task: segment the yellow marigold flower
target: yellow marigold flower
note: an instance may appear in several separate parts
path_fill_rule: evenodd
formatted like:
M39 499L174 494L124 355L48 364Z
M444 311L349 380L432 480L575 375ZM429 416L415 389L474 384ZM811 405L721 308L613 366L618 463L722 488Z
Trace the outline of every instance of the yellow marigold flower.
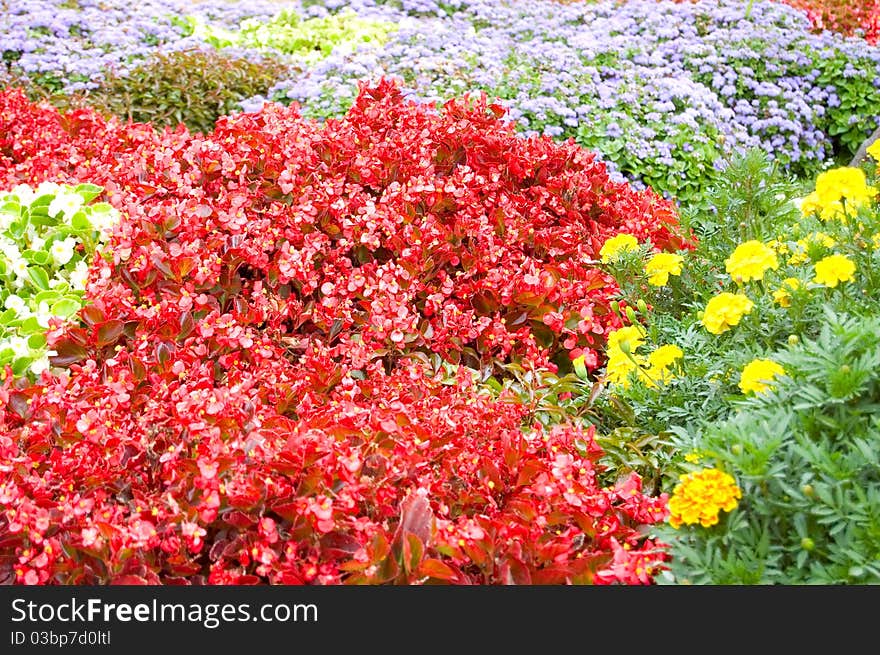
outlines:
M768 247L772 248L776 253L780 255L784 255L789 253L789 248L786 242L778 239L774 239L767 243Z
M621 233L605 241L600 250L600 258L603 263L608 263L613 260L618 258L623 252L636 251L640 248L638 241L632 234Z
M741 373L740 380L738 385L741 391L745 394L752 392L759 394L773 387L772 382L774 378L785 374L783 367L774 361L767 359L755 359L746 365Z
M624 389L630 385L630 374L635 371L639 370L639 366L638 361L635 356L631 359L628 355L619 350L612 350L608 352L608 358L606 366L605 377L608 382L621 385Z
M836 287L839 282L844 282L854 280L855 264L844 255L835 254L826 257L815 264L815 271L816 273L813 282L830 287Z
M869 203L878 192L875 188L867 185L865 173L861 168L853 167L841 167L822 172L816 179L816 190L804 199L801 205L801 210L806 216L817 212L822 220L829 220L834 218L845 220L847 216L853 216L858 208Z
M648 260L645 266L645 271L648 276L648 283L654 286L663 286L667 284L670 275L680 275L682 271L683 256L671 253L657 253Z
M695 452L690 452L684 455L685 461L692 463L697 463L700 461L700 457L699 453Z
M817 192L813 191L805 197L799 200L798 203L802 216L808 217L821 212L823 206Z
M809 257L805 251L801 250L789 256L788 263L792 265L799 265L805 263L809 261Z
M634 352L644 343L645 329L639 325L630 325L613 331L608 334L607 343L607 349L609 352L615 350L622 350L622 344L628 343L630 352Z
M704 527L709 527L718 523L720 510L731 512L737 505L742 493L733 477L719 469L708 468L680 476L680 480L668 502L668 506L670 513L669 522L672 527L677 529L683 524L691 525L698 523Z
M726 270L737 283L755 280L761 280L766 270L778 268L778 262L775 251L758 240L750 240L739 245L729 257L725 260Z
M648 387L655 387L657 382L661 382L666 383L674 377L672 373L669 369L675 361L682 358L684 353L677 345L664 345L659 347L649 354L645 363L648 368L640 370L640 377Z
M630 373L639 369L644 360L636 354L636 350L644 344L645 329L639 325L630 325L610 332L608 336L606 352L608 358L605 374L607 381L622 385L625 389L629 385Z
M836 244L836 240L829 235L823 232L814 232L807 235L804 240L805 247L809 245L810 242L821 245L826 248L833 248Z
M791 303L791 296L790 292L800 288L801 284L797 278L790 277L784 279L778 289L773 294L774 301L783 307L789 307Z
M880 140L876 140L871 146L867 148L866 152L876 161L880 162Z
M721 334L739 323L742 317L750 312L754 304L746 295L724 292L712 298L708 302L701 322L710 333Z
M667 368L672 365L675 361L682 358L684 354L681 348L675 345L663 345L654 350L648 357L648 364L653 368Z

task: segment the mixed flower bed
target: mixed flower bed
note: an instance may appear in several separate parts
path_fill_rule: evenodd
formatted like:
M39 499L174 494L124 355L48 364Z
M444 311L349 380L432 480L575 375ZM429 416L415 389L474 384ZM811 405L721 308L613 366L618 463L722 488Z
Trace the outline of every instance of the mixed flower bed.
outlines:
M157 0L138 7L75 1L28 0L4 11L17 38L4 40L5 85L0 98L0 580L28 584L457 584L854 583L878 580L877 390L880 242L876 143L865 163L846 164L879 121L880 51L860 37L813 31L807 14L781 3L755 2L504 3L487 0L261 4Z

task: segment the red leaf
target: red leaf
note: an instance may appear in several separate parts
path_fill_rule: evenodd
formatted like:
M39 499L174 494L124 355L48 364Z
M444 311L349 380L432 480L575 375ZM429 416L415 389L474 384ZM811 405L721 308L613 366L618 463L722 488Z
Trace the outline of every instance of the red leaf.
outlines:
M102 324L97 331L97 338L96 342L98 346L105 346L114 344L123 333L124 323L117 319L112 319Z
M430 577L434 579L450 581L459 578L458 573L451 567L440 560L431 558L426 558L421 563L418 570L419 575Z
M111 585L145 585L149 584L145 578L140 576L128 574L125 574L114 577L110 582Z
M64 339L56 344L53 349L58 353L50 358L50 362L53 366L62 367L67 367L75 363L85 360L88 356L88 351L82 346L68 339Z

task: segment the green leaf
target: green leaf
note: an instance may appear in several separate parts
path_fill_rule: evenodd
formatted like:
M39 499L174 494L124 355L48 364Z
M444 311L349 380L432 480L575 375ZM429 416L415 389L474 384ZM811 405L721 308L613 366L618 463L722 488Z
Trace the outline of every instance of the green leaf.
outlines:
M68 298L63 298L52 305L50 310L53 315L59 316L64 318L68 318L76 314L79 310L81 306L78 301Z
M43 333L44 329L37 321L36 317L30 317L21 322L19 329L20 334L24 336L40 333Z
M71 227L77 232L86 231L92 231L94 228L83 211L78 211L73 216L70 223Z
M50 288L48 275L44 269L40 267L29 267L27 272L30 280L36 287L43 290L47 290Z
M85 203L87 203L99 196L103 191L103 187L102 187L87 183L83 183L76 186L73 190L83 198Z
M50 258L49 253L43 250L36 250L28 249L23 252L22 255L29 263L38 265L39 266L44 266L49 264Z
M7 325L16 319L17 315L14 309L8 309L0 313L0 325Z
M39 334L34 334L29 337L27 342L30 348L37 350L45 347L47 343L46 335L41 333Z

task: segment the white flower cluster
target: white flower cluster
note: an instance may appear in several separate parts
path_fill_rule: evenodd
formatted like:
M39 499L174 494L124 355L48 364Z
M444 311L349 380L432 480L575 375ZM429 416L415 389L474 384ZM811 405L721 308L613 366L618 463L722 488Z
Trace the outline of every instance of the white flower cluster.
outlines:
M45 182L35 188L20 184L7 193L0 193L0 368L12 364L15 375L29 371L37 376L50 367L49 357L56 353L46 349L45 335L53 319L70 320L82 308L91 257L99 243L106 242L119 217L119 212L107 203L89 204L102 190L90 184L74 186Z

